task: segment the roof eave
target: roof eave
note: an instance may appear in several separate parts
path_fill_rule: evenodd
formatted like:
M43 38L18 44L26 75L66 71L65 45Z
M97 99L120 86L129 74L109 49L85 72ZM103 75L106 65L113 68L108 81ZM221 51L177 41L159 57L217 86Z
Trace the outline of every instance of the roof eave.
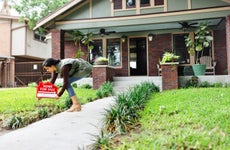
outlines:
M68 3L62 7L61 7L54 12L44 18L38 22L34 28L32 29L35 30L45 24L50 21L64 12L68 10L72 7L76 5L82 1L83 0L72 0L72 1Z

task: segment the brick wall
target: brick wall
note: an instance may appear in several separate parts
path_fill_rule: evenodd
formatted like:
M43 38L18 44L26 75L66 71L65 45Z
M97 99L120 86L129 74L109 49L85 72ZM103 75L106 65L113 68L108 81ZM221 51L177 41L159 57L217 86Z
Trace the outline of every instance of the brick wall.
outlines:
M221 75L226 74L227 66L227 59L226 55L227 57L226 44L226 30L218 30L214 31L214 58L217 63L216 66L216 75Z
M113 79L113 75L114 77L115 72L114 68L110 67L106 65L97 65L93 67L92 75L93 79L93 87L94 89L98 89L101 85L107 81L112 81Z
M61 45L61 37L60 30L56 29L52 29L51 31L52 35L52 58L59 59L60 59L60 54L61 48L60 43Z
M171 64L163 64L165 65L161 65L162 71L162 90L165 90L178 89L178 65L174 64L173 65Z
M171 40L172 42L171 35L172 34L163 34L159 35L154 35L154 36L153 40L148 42L148 52L149 70L149 76L158 76L157 63L158 65L161 58L164 51L165 50L172 50L172 45Z
M129 60L128 55L128 43L126 39L126 42L122 43L122 57L121 55L122 66L118 68L116 68L116 74L114 75L119 76L128 76L129 74L129 70L128 65L129 67L128 60Z
M52 34L52 57L58 59L60 59L61 55L60 57L61 49L61 34L60 30L56 29L53 29L51 30ZM65 58L76 58L77 50L79 49L79 45L74 45L74 42L72 41L65 41L64 46L64 54ZM80 57L86 60L88 59L88 53L89 53L87 49L87 47L88 46L81 44L81 49L84 54Z
M148 41L148 64L149 62L148 68L149 72L148 73L149 76L157 76L157 67L164 51L165 50L172 50L172 38L171 34L161 34L159 35L154 35L153 41ZM225 42L225 35L226 35L227 42L230 43L230 24L227 20L226 26L228 26L227 31L223 30L218 30L214 31L214 38L215 60L217 61L216 72L217 75L221 75L226 74L225 71L228 68L229 68L230 71L230 66L228 67L227 64L230 64L230 60L227 61L227 53L230 59L230 52L228 54L226 50L228 47L229 51L230 51L230 45ZM122 44L122 57L121 55L122 66L116 68L116 76L127 76L129 75L128 60L129 60L128 55L128 40L126 40L126 42ZM52 31L52 39L53 37L52 44L52 57L60 59L60 31L56 29L55 29L53 30ZM77 46L71 41L66 41L65 44L65 58L75 58L76 56L77 51L79 47L77 44ZM86 54L81 57L86 60L88 59L88 53L89 53L86 46L85 45L81 45L81 49Z
M230 16L227 16L226 19L226 44L227 58L227 62L228 74L230 74ZM222 36L221 39L223 38Z

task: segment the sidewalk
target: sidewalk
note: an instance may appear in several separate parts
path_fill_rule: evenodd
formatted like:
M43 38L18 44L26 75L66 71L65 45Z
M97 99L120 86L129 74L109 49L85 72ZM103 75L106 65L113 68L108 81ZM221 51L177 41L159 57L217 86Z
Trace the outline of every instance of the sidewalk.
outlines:
M65 112L55 115L51 117L34 123L28 126L5 134L0 137L0 150L81 150L86 149L87 146L94 143L95 138L94 135L99 135L100 129L104 116L105 112L105 108L109 108L114 102L114 97L107 97L109 98L100 99L82 106L82 111L78 112Z

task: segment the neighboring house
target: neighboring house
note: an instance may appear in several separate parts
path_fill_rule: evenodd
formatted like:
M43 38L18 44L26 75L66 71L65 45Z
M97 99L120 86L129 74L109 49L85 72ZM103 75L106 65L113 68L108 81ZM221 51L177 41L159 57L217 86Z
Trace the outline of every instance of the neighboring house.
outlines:
M217 62L215 75L221 75L226 74L226 69L230 74L230 0L73 0L41 20L34 29L35 30L41 26L52 33L52 57L57 58L75 57L77 48L69 37L69 34L74 30L78 30L85 33L94 32L93 43L94 47L89 56L91 63L98 55L110 58L110 64L116 68L115 76L158 76L158 71L157 65L164 51L171 50L176 54L181 56L179 67L193 64L195 61L195 57L189 54L184 42L184 36L193 36L195 28L202 22L207 22L214 38L211 46L205 50L205 55L209 56ZM184 75L180 71L178 75ZM85 49L84 53L89 53Z
M51 57L51 42L48 40L44 41L45 38L40 38L41 36L34 34L33 30L30 30L27 25L27 21L19 22L20 17L16 16L10 16L9 6L7 5L7 1L4 1L0 13L0 87L11 87L21 85L26 85L30 82L37 81L41 76L41 61L48 57Z

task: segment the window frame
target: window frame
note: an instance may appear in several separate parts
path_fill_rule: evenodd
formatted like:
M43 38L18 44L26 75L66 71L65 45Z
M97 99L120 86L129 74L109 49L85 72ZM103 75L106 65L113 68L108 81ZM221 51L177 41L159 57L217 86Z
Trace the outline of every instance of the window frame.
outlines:
M127 7L127 3L125 2L128 0L120 0L122 1L118 3L121 3L122 6L118 8L115 8L115 6L117 7L118 5L115 5L115 1L113 1L114 5L113 6L113 10L116 11L125 10L136 9L136 10L149 8L160 7L164 7L166 5L164 0L162 0L163 4L161 5L156 5L156 4L155 0L149 0L149 4L141 4L141 0L135 0L135 6L131 7Z
M111 65L108 65L116 68L120 68L122 65L122 45L121 38L119 37L111 37L109 38L95 38L91 40L95 41L93 40L97 41L95 40L101 40L102 42L102 57L104 57L108 58L107 55L107 40L114 39L119 39L120 43L119 41L120 45L119 44L120 49L120 65L115 66ZM90 62L93 63L93 60L92 62L90 57ZM90 52L90 56L91 54L93 52Z

